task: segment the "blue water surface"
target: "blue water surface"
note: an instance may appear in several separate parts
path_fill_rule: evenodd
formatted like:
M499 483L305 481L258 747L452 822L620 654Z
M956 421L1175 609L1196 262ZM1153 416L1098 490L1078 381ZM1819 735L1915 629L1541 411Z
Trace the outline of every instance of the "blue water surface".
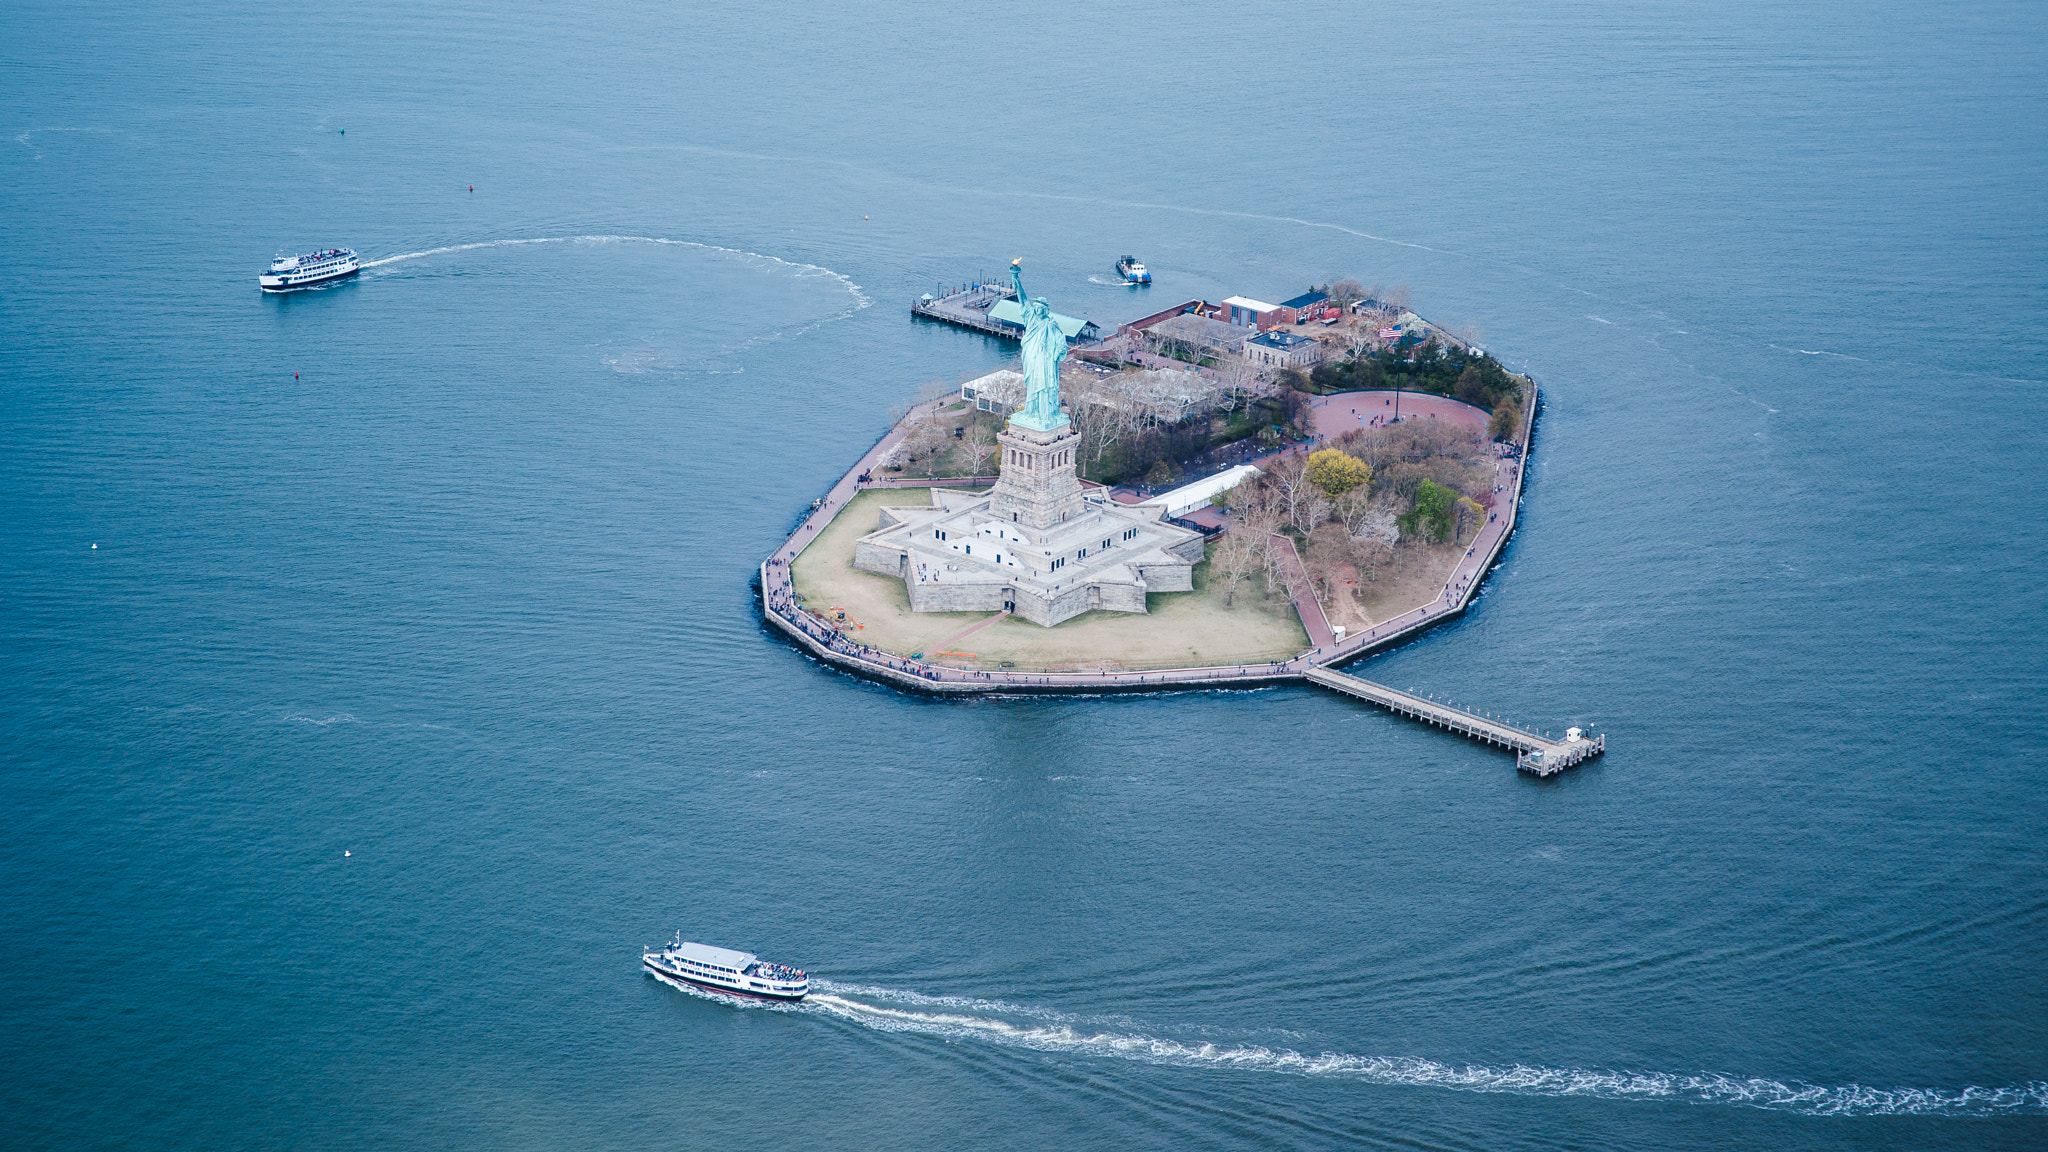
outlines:
M489 4L22 3L0 12L0 1142L13 1149L144 1148L2036 1148L2048 1141L2048 808L2041 800L2048 377L2048 20L2038 5L1458 3L1443 9ZM920 388L1003 364L1006 348L907 316L910 299L1017 258L1058 308L1110 325L1191 297L1286 297L1337 275L1409 289L1416 308L1536 375L1546 390L1523 527L1471 616L1359 670L1545 727L1604 730L1606 758L1540 783L1495 752L1316 690L959 702L913 698L821 668L763 629L749 582L760 559ZM750 1009L680 992L640 973L637 951L678 931L811 969L821 991L799 1010ZM341 244L370 262L355 282L280 299L254 287L271 254ZM1110 264L1128 251L1152 267L1151 289L1117 287Z

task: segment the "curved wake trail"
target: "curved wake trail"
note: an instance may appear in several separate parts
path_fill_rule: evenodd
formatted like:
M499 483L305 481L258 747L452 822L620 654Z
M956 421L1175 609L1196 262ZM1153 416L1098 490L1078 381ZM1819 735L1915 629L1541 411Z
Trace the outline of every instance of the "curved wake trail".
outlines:
M629 235L578 235L574 236L504 239L445 246L400 254L362 262L360 267L368 269L440 255L484 249L533 245L566 244L638 243L685 247L767 261L795 270L801 275L821 275L838 281L856 300L851 310L866 308L873 302L850 277L831 269L763 254L698 242L660 237Z
M979 1040L1039 1051L1129 1059L1159 1065L1221 1068L1343 1078L1372 1084L1433 1087L1464 1091L1622 1100L1674 1100L1737 1105L1810 1115L1884 1115L1971 1116L2048 1114L2048 1081L1991 1088L1874 1088L1856 1084L1827 1086L1707 1072L1687 1074L1525 1066L1450 1065L1418 1057L1304 1053L1261 1046L1193 1043L1146 1035L1117 1018L1088 1019L970 998L936 997L888 989L835 985L821 981L805 1005L875 1029Z

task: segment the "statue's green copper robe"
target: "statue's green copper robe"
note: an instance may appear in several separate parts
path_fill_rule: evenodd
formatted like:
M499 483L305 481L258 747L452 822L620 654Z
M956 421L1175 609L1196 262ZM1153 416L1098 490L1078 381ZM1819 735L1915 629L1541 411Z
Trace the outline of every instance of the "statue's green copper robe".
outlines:
M1012 277L1026 329L1022 339L1022 369L1026 386L1024 404L1011 418L1011 423L1039 431L1050 431L1070 424L1068 416L1061 410L1059 391L1059 367L1067 352L1067 337L1052 317L1047 299L1028 297L1022 288L1020 264L1013 262Z

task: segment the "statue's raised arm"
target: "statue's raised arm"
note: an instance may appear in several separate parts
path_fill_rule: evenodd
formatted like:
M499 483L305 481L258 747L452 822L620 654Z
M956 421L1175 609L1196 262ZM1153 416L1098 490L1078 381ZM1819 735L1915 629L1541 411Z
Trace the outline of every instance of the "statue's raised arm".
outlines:
M1061 410L1059 394L1059 367L1067 352L1067 336L1052 316L1048 301L1043 298L1032 298L1025 293L1021 281L1021 262L1020 258L1012 262L1012 279L1025 329L1022 339L1022 367L1026 388L1024 404L1012 418L1013 422L1042 431L1050 431L1070 422Z

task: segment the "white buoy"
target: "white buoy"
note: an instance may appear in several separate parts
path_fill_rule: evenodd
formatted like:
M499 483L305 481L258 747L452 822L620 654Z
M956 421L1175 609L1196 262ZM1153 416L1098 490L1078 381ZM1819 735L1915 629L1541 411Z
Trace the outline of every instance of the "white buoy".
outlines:
M94 542L91 546L91 550L96 550L98 545Z
M352 856L352 853L348 850L344 850L344 856L347 857Z

